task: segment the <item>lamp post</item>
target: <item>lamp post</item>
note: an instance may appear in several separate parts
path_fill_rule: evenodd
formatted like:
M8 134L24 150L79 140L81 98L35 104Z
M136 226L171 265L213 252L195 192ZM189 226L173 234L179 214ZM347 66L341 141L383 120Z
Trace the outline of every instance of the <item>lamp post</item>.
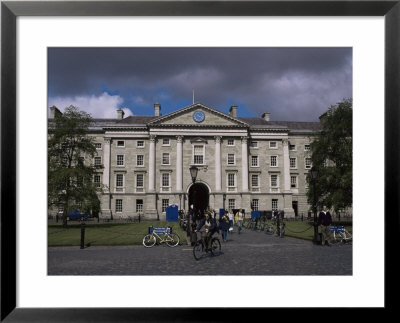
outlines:
M190 172L192 179L192 180L193 185L196 181L197 176L198 172L198 168L197 167L193 165L194 166L191 166L189 170L190 170ZM193 207L193 211L195 207L195 203L194 202L196 193L194 190L192 197L193 196L192 201Z
M314 234L313 243L316 244L318 243L318 233L317 214L317 207L316 202L317 204L316 197L316 180L318 176L318 170L317 168L313 166L310 171L310 174L311 182L313 185L313 193L314 197L313 202L314 222Z

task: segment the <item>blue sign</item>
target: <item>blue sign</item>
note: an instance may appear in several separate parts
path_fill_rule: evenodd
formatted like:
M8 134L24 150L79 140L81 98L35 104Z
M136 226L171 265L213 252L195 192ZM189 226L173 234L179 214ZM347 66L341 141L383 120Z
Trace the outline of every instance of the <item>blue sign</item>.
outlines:
M261 211L251 211L251 218L260 218L261 214Z
M178 222L178 206L176 205L172 205L166 208L166 221L169 222Z

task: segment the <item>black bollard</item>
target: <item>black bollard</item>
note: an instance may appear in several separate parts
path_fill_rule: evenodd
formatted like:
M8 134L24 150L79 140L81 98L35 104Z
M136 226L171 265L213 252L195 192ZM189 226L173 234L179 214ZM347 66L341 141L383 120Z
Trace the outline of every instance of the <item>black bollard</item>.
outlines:
M83 222L81 222L81 244L80 249L84 249L85 232L85 223Z

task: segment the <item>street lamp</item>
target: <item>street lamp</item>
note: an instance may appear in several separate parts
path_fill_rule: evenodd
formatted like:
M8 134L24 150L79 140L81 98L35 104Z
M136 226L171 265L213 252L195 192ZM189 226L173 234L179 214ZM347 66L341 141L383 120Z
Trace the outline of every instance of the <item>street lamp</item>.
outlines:
M195 183L196 181L198 170L199 169L195 166L191 166L189 170L190 170L190 173L192 178L192 182Z
M313 202L314 222L314 234L313 243L316 244L318 243L318 229L317 218L316 191L316 180L318 176L318 170L317 168L313 166L310 171L310 176L311 182L313 185L313 192L314 198Z

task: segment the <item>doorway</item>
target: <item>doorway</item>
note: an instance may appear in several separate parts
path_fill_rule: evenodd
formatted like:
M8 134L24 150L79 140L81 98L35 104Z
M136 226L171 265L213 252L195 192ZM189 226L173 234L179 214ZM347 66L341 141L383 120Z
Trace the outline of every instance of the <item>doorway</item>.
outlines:
M208 208L209 204L209 190L207 186L205 184L201 183L195 183L190 187L189 192L189 209L192 204L195 210L199 210L202 212Z

